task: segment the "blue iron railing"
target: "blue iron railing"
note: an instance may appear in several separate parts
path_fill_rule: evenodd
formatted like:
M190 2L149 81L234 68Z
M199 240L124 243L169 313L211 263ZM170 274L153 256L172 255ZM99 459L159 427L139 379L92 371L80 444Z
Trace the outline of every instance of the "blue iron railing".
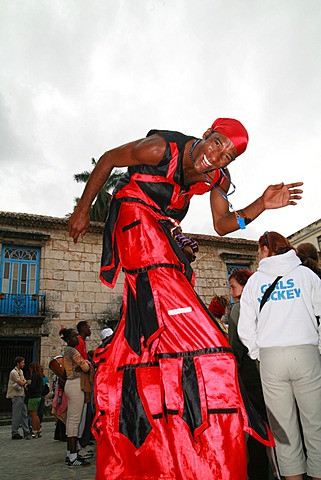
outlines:
M45 299L46 295L18 294L10 294L6 293L4 294L0 294L0 315L19 316L45 316Z

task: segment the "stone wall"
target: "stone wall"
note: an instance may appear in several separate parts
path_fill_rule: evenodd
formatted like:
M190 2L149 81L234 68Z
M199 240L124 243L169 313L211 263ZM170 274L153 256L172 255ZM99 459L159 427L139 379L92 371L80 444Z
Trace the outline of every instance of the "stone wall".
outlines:
M122 297L122 274L115 287L112 291L99 281L99 274L101 251L101 232L90 232L75 245L65 230L50 231L51 238L43 249L41 263L41 293L45 293L47 301L47 315L48 321L46 325L49 343L52 347L51 356L58 355L61 349L61 340L57 343L56 339L59 338L59 331L61 327L75 327L79 321L85 320L89 321L92 327L92 334L88 343L88 349L96 347L99 343L99 331L107 325L115 323L117 319Z
M86 236L75 245L67 230L67 220L49 217L19 214L2 213L0 216L0 245L36 246L41 247L40 286L39 294L46 294L46 317L41 326L35 327L30 317L20 322L11 323L2 318L0 329L0 336L33 336L40 337L40 361L44 366L47 373L49 360L63 351L64 343L59 336L60 327L75 327L80 320L88 320L92 328L92 335L87 341L88 350L96 348L100 344L99 331L107 325L113 327L117 322L122 299L123 276L121 272L116 285L112 291L100 282L99 275L103 224L92 223ZM203 235L190 235L200 243L197 259L192 265L196 275L195 288L205 304L209 304L214 294L228 295L227 263L250 266L255 270L257 254L257 242L238 239Z

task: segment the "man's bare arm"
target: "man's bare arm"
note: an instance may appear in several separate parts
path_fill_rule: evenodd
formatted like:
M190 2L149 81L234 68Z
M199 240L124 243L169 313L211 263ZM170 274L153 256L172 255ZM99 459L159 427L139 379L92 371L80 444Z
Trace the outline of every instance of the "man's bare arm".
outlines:
M258 199L246 207L238 211L238 215L245 219L246 224L251 222L267 209L275 209L284 207L290 205L296 205L298 200L302 198L303 189L297 188L303 186L303 182L294 182L296 183L286 184L282 183L274 185L270 185ZM234 212L229 211L228 202L220 195L218 191L214 189L211 192L210 200L213 220L214 229L219 235L223 236L240 228L237 222L237 218Z
M73 238L76 244L79 235L84 236L88 228L90 220L89 215L90 207L95 198L115 167L126 167L141 164L146 164L157 165L163 157L165 149L165 142L159 135L152 135L152 136L132 142L108 151L103 154L91 174L76 208L69 220L69 233Z

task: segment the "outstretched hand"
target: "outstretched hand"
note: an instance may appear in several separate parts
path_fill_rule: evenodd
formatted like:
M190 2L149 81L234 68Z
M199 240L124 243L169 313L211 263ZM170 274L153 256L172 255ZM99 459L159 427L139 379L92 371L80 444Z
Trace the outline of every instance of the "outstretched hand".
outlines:
M287 184L282 183L274 185L270 185L264 192L262 196L264 207L266 209L275 209L287 206L288 205L296 205L297 201L295 200L300 200L302 197L303 190L297 187L303 186L303 182L299 182Z
M85 235L89 225L90 221L89 214L87 213L83 213L83 212L76 209L70 217L69 220L68 224L68 228L70 236L74 239L74 243L77 243L77 241L80 234L83 238Z

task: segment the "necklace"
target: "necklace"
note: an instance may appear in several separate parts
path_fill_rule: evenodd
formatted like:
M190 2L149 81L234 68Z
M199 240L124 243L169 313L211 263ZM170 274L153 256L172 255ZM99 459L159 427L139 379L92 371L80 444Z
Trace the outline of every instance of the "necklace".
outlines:
M195 159L193 157L193 153L195 148L199 143L202 140L200 139L196 139L193 143L190 149L189 154L190 159L193 164L195 163Z

